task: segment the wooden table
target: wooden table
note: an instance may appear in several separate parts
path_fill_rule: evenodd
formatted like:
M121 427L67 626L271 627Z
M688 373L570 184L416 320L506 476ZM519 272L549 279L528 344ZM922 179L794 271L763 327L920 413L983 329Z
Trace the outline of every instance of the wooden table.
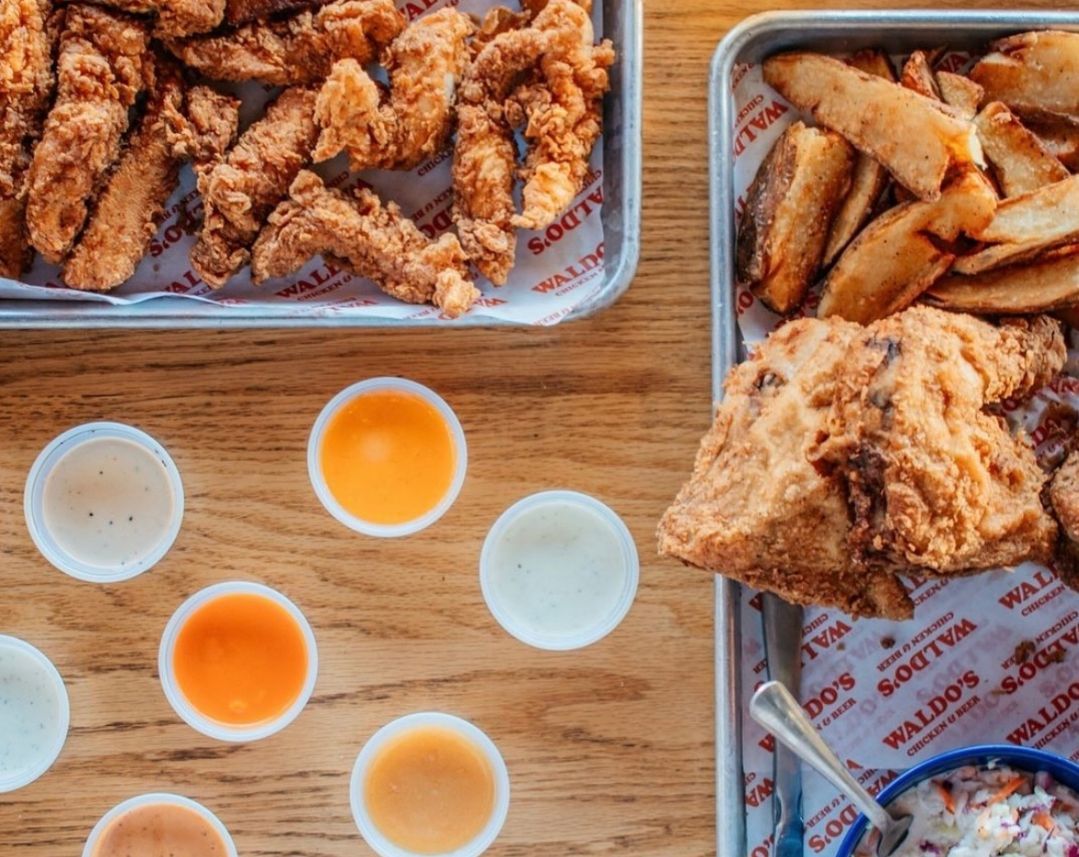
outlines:
M52 657L67 682L73 714L69 739L57 764L31 787L0 797L0 854L12 857L76 857L97 817L121 799L148 790L176 791L203 802L226 822L242 856L371 854L353 825L348 802L349 773L362 742L383 723L406 712L438 708L472 719L498 742L510 769L513 793L508 821L491 855L714 854L712 579L655 557L654 524L685 476L709 416L706 106L707 61L719 37L750 8L701 0L648 0L647 16L646 156L643 253L636 282L619 304L594 318L553 329L425 332L10 332L0 335L0 631L28 639ZM21 507L25 475L42 445L66 427L99 418L139 425L166 445L183 473L187 502L183 529L172 552L152 571L129 583L100 587L71 580L43 561L28 538ZM457 411L468 435L471 465L461 497L440 523L416 537L385 543L353 534L326 515L309 486L305 463L306 433L330 396L357 379L378 374L405 374L438 390ZM608 639L580 653L534 651L504 634L485 609L477 582L478 553L487 528L507 505L524 494L551 487L575 488L601 497L626 518L643 560L639 597L625 622ZM282 733L254 745L212 743L184 725L168 706L157 679L156 652L166 619L185 597L214 581L258 579L290 595L308 615L319 641L321 668L313 699L299 719Z

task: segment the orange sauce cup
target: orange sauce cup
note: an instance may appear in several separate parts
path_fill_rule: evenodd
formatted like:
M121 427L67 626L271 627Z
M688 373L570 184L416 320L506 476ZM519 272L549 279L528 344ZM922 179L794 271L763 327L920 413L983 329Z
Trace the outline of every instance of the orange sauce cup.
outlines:
M333 517L355 531L377 537L397 537L413 534L435 523L452 506L464 482L467 465L467 449L464 433L454 412L444 400L428 388L403 378L379 377L352 385L333 398L320 413L313 427L308 444L308 472L317 497Z
M381 728L366 743L355 762L350 787L350 801L355 822L366 842L380 857L477 857L489 848L500 832L508 812L510 787L507 769L497 748L484 732L466 721L445 713L425 712L402 717Z
M242 742L258 740L279 732L299 715L313 692L318 670L317 646L310 625L295 604L271 588L251 582L229 582L209 586L185 601L168 622L159 647L159 672L166 697L177 714L192 727L206 736L225 741Z

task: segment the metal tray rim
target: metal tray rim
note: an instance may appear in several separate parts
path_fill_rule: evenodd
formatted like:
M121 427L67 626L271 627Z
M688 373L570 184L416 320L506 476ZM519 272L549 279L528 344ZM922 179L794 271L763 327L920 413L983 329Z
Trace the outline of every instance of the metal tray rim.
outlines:
M710 288L712 308L712 380L713 404L721 399L723 379L737 360L740 341L732 298L734 236L731 101L728 83L733 67L744 47L763 35L796 30L806 37L827 32L929 27L936 25L974 28L1029 29L1037 27L1079 27L1079 13L982 9L950 10L819 10L768 11L747 17L729 31L716 48L711 60L709 77L710 265ZM715 646L717 857L744 857L746 852L741 733L741 692L739 640L740 586L717 575L715 591Z
M468 327L499 328L518 328L531 326L510 320L463 318L452 323L418 320L328 316L278 315L234 308L218 312L166 309L177 305L165 298L146 303L144 309L122 314L110 305L92 304L78 314L62 307L11 308L3 305L24 301L0 301L0 329L119 329L374 328L448 329ZM593 299L577 307L559 323L588 318L611 306L627 291L635 276L640 254L642 174L643 0L619 0L623 29L620 69L623 75L622 104L621 196L625 228L618 265L605 274L605 284Z

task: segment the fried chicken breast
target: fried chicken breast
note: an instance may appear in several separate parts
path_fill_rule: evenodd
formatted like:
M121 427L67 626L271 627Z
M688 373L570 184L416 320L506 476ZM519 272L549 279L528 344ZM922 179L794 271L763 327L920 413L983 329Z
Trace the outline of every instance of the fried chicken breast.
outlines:
M25 180L30 161L31 147L39 135L53 84L52 57L56 33L49 22L51 7L49 0L12 0L0 6L0 277L16 278L24 271L32 255L25 227Z
M59 47L56 100L47 117L41 138L34 150L28 176L26 220L31 244L50 262L59 263L69 251L85 221L90 199L120 151L121 139L129 124L129 111L151 73L148 32L143 24L134 19L91 6L68 7Z
M383 61L390 78L389 98L384 98L381 88L355 59L337 61L318 97L316 115L322 130L314 158L322 161L346 149L353 169L411 169L443 149L451 131L457 82L468 61L467 39L474 29L470 17L448 7L418 19L404 30L385 52Z
M350 194L326 188L319 176L305 169L293 181L289 200L281 204L273 213L253 249L252 268L255 283L287 275L299 269L315 255L324 254L342 266L375 282L386 293L407 303L432 303L450 317L456 317L469 309L480 294L467 277L467 261L457 238L449 232L431 241L391 202L384 205L375 193L361 188Z
M274 207L284 198L293 179L310 158L318 133L314 113L317 90L308 86L285 89L266 111L265 115L246 130L224 160L200 177L199 185L203 200L204 214L200 235L190 254L192 267L206 283L216 288L224 285L250 258L249 249Z
M865 327L835 319L807 319L785 324L727 377L724 399L701 446L693 474L661 521L658 535L661 554L716 571L796 603L836 606L853 615L903 619L914 612L900 575L952 575L1014 565L1027 560L1048 561L1056 540L1057 526L1040 501L1046 479L1026 438L1013 436L1002 418L986 409L1004 398L1024 396L1061 369L1064 359L1063 339L1055 321L1042 317L995 326L972 317L917 307Z
M372 61L380 49L391 42L404 28L404 18L396 9L392 0L336 0L316 11L306 10L282 20L257 21L224 33L166 42L169 49L186 65L213 79L238 81L253 80L275 85L307 84L325 79L338 59L351 58L362 64Z
M155 86L142 118L96 201L87 225L64 265L62 276L67 285L82 290L107 291L129 279L146 252L160 222L165 202L177 184L180 156L170 139L182 122L183 85L180 70L170 63L160 63L155 78Z
M332 0L226 0L225 9L225 21L232 26L243 24L277 15L302 9L313 8L326 4Z

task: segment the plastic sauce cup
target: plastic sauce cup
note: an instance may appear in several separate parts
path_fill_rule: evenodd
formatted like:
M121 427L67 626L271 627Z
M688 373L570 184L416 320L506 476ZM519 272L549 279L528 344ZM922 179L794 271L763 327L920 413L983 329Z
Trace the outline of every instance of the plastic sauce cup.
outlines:
M184 493L180 473L168 452L149 435L133 427L113 422L94 422L75 427L59 435L42 450L29 471L24 491L24 512L30 536L41 553L53 566L73 577L87 582L106 583L128 580L148 570L163 558L172 546L180 530L184 509ZM58 463L65 455L85 442L103 439L119 439L139 445L162 464L172 496L171 518L155 548L137 561L120 566L106 567L90 564L80 559L61 546L50 531L45 521L44 498L46 482Z
M507 817L510 798L510 780L504 760L494 742L481 730L467 721L455 716L439 712L420 712L401 717L380 728L365 744L355 762L350 783L350 805L355 822L366 843L381 857L423 857L416 853L403 848L388 839L376 826L367 809L364 794L368 769L388 743L401 735L417 729L438 728L455 732L483 753L487 760L494 779L494 805L489 820L483 829L473 840L454 850L426 857L478 857L488 849L498 836Z
M218 740L237 743L260 740L279 732L297 718L312 695L318 673L318 657L316 641L309 623L296 605L282 594L262 584L236 581L215 584L200 591L186 600L173 614L166 626L159 647L158 668L164 693L174 711L190 726L204 735ZM204 714L192 705L183 692L177 680L173 660L177 640L186 622L198 608L220 597L235 594L257 595L269 599L284 609L296 623L304 638L307 662L305 679L301 691L289 708L273 719L240 725L220 722Z
M341 523L355 531L369 536L390 538L411 535L424 529L438 521L454 503L463 485L467 469L467 445L463 429L454 411L440 396L430 389L413 381L394 377L376 377L352 385L341 391L323 408L315 422L309 438L307 460L309 476L316 495L326 510ZM426 401L438 411L450 432L454 449L454 471L449 487L439 502L428 512L412 520L397 524L385 524L368 521L356 516L344 508L333 495L324 476L320 459L323 436L330 421L343 406L360 396L377 391L395 391L416 396Z
M165 804L181 807L195 812L212 827L224 843L226 851L223 857L238 857L237 849L228 830L215 814L198 802L179 795L168 793L146 793L126 800L117 805L104 814L91 830L83 849L82 857L93 857L94 851L100 838L117 818L123 814L142 807Z
M622 519L609 507L595 498L575 491L553 490L530 495L513 504L498 518L486 537L481 553L479 567L480 584L488 609L504 630L520 641L539 649L554 651L574 650L593 644L612 632L626 616L635 598L639 581L639 558L633 538ZM579 524L582 536L587 528L606 541L606 548L617 557L611 573L620 575L621 581L611 581L607 593L598 592L597 586L577 586L564 572L573 569L573 560L586 554L581 542L568 539L563 547L558 539ZM533 527L532 539L536 544L535 549L546 556L544 563L551 574L550 585L543 587L543 565L524 569L533 573L527 585L519 580L518 605L511 604L505 591L497 582L499 560L510 535L527 534L527 527ZM568 604L577 614L572 630L539 627L539 620L527 621L524 612L555 601ZM587 622L585 618L589 598L606 602L598 604ZM562 522L540 519L545 513L563 516ZM548 552L561 549L563 555L551 557ZM521 553L522 565L528 565L529 556Z
M0 793L10 792L23 787L33 782L43 775L55 762L65 744L70 722L70 707L65 685L61 675L51 661L37 648L18 638L0 634L0 654L5 650L27 656L34 661L51 690L55 693L58 706L56 732L54 738L33 764L16 774L6 775L0 774Z

